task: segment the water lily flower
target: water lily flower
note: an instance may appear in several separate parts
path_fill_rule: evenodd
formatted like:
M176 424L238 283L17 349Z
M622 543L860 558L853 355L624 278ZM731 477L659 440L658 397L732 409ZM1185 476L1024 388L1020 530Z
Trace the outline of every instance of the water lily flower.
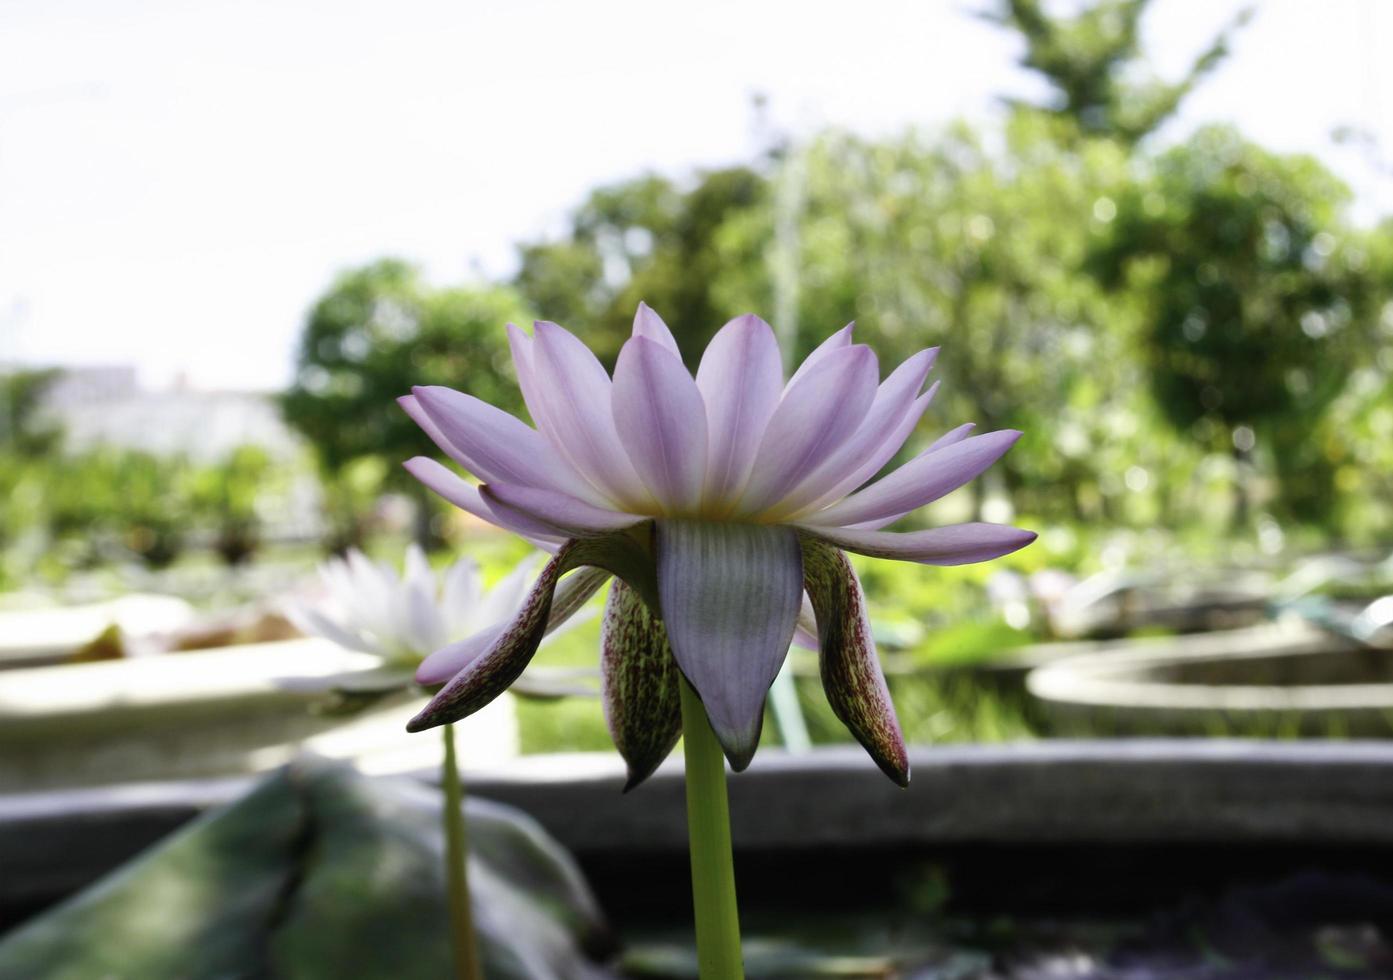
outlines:
M489 590L484 587L478 564L469 558L460 559L437 575L420 547L412 543L407 550L402 574L355 549L321 564L319 574L326 594L320 603L287 603L284 614L304 633L327 639L346 649L373 655L380 661L378 668L338 676L319 683L356 705L413 685L415 671L429 654L449 644L470 644L482 650L491 644L527 598L539 563L535 556L523 560ZM551 681L523 679L517 693L547 696L585 691ZM554 624L562 629L582 621L572 616L595 589L591 588L578 601L564 599L557 607L567 618ZM576 587L606 580L608 576L594 571L573 577ZM574 595L574 586L568 585L567 595Z
M943 566L984 561L1015 551L1036 538L1029 530L976 522L897 534L885 527L979 476L1021 435L1010 430L971 435L972 425L957 427L881 479L868 483L904 445L938 387L922 390L938 349L920 351L881 380L875 352L853 341L851 324L829 337L785 382L775 333L756 315L737 316L714 335L693 377L684 365L671 332L656 313L641 303L612 377L579 339L556 323L538 322L532 336L509 324L514 366L535 427L470 395L442 387L418 387L400 403L446 455L481 482L476 487L436 460L419 456L405 465L415 477L454 505L554 552L513 619L485 648L470 643L447 645L421 663L418 681L445 685L409 726L416 731L462 718L492 700L521 674L557 613L552 602L562 575L579 568L615 575L604 618L601 665L607 720L634 783L647 777L680 735L678 672L694 689L733 769L745 769L758 746L765 697L800 624L817 638L823 684L833 710L885 772L903 786L910 776L906 749L874 648L859 580L844 552Z

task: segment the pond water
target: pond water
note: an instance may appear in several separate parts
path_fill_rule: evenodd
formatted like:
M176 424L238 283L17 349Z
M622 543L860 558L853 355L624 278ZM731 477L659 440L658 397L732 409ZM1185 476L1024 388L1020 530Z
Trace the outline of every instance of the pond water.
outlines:
M1287 859L1243 848L1190 847L1177 849L993 850L920 859L899 855L843 855L819 873L817 857L806 855L801 870L780 859L746 862L742 880L747 967L750 979L838 977L952 980L1293 980L1320 977L1360 980L1393 977L1393 878L1360 868L1361 860L1352 854L1289 854ZM689 932L673 918L679 910L648 894L641 909L620 899L615 910L626 945L619 964L621 976L640 978L695 978ZM877 871L852 866L870 859L894 863Z

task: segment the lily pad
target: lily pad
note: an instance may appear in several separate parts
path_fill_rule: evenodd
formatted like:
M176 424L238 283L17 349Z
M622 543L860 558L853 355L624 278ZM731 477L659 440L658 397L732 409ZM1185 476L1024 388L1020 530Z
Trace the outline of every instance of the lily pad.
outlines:
M347 767L311 761L280 769L235 803L201 817L126 866L0 941L0 977L43 977L53 980L257 977L426 979L452 975L436 790L408 781L368 780ZM466 807L471 845L470 878L484 966L490 980L588 980L606 975L594 958L609 951L608 935L594 900L570 857L526 815L499 804L471 800Z

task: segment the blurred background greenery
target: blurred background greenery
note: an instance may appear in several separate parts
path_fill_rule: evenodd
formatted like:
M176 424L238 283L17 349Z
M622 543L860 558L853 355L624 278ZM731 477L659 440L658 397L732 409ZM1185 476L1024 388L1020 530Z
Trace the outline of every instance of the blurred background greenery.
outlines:
M516 271L504 279L437 286L409 262L388 256L345 271L326 287L305 318L293 382L273 403L298 439L288 448L239 443L208 453L163 453L73 439L63 424L60 371L9 370L0 385L0 588L78 598L136 589L180 593L209 606L257 599L325 554L359 546L392 557L413 537L438 554L472 550L496 573L523 550L435 500L401 471L400 461L435 450L392 401L415 384L446 384L521 413L503 324L543 318L570 326L611 366L641 299L664 315L690 364L725 320L751 310L766 316L796 358L848 320L888 366L926 346L943 345L935 374L944 384L906 453L963 421L1026 432L1001 465L917 520L1006 519L1043 532L1037 545L993 567L946 570L861 562L885 649L905 669L891 680L912 739L1008 739L1032 732L1029 710L1015 695L989 691L961 669L1059 633L1034 598L1013 614L992 581L1042 582L1041 572L1083 577L1133 568L1186 580L1198 569L1258 569L1280 577L1309 556L1337 553L1382 558L1393 544L1393 222L1355 224L1349 189L1317 158L1271 152L1232 127L1207 126L1177 141L1153 137L1226 57L1250 16L1244 11L1171 83L1150 80L1139 38L1144 0L1102 0L1062 12L1033 0L998 0L982 15L1022 42L1023 63L1042 83L1037 101L1012 99L999 124L967 121L869 136L833 128L797 139L776 134L748 162L678 178L648 172L590 190L557 231L519 242ZM523 706L524 748L608 747L597 702ZM593 622L543 654L554 663L594 663ZM845 738L809 682L801 684L815 739Z

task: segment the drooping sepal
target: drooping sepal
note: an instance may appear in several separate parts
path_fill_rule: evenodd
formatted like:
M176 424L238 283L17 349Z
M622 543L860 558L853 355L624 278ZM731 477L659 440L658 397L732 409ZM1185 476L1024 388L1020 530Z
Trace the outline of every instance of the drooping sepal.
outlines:
M618 579L611 584L602 624L602 694L605 718L615 745L629 769L625 793L644 781L671 752L681 734L680 675L662 623L634 590Z
M642 540L633 533L621 531L601 537L567 540L543 569L524 602L511 621L501 628L488 648L468 662L407 725L407 731L416 732L460 720L487 705L517 680L533 657L547 631L559 579L568 571L585 566L603 569L628 581L641 596L656 596L650 553ZM556 600L565 606L599 585L594 575L587 575L574 590L564 589Z
M815 612L819 640L821 681L832 709L879 766L896 783L904 787L909 783L910 771L906 747L875 649L861 586L849 561L840 550L809 535L800 535L804 582Z
M446 683L478 657L489 651L509 624L505 621L490 626L457 642L448 645L427 656L417 668L414 678L418 684L429 687ZM611 572L602 568L589 567L580 569L560 582L555 589L544 635L556 632L566 625L572 618L611 576Z
M802 591L802 564L796 531L788 527L660 518L655 524L654 545L661 613L676 662L701 699L713 729L734 770L741 771L749 764L758 743L767 693L787 654L799 613Z

